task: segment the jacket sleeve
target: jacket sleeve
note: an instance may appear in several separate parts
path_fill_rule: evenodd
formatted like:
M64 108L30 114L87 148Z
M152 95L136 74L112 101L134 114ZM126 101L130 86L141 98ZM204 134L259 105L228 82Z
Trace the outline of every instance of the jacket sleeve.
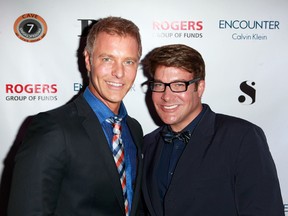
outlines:
M43 216L48 215L54 215L53 211L57 203L57 199L65 167L66 154L65 145L65 138L59 126L52 118L48 118L46 114L41 114L36 116L28 130L27 134L16 155L8 209L8 216L24 216L39 215Z
M284 216L284 211L280 188L275 165L270 152L265 135L261 128L254 125L251 127L247 128L247 132L243 137L236 165L235 186L235 198L239 216L249 215L254 216L269 216L273 215L278 216Z

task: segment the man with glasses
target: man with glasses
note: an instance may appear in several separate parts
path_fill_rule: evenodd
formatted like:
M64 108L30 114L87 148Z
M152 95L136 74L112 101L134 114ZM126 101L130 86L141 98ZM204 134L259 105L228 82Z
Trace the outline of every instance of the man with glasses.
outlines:
M150 73L152 80L149 84L152 95L152 100L157 113L164 124L144 137L144 155L143 192L145 204L148 211L147 215L158 216L241 216L247 215L260 216L284 216L284 209L276 169L264 134L261 128L245 120L230 116L214 113L207 104L202 104L201 99L205 89L205 64L199 52L192 48L185 45L176 44L159 47L152 50L142 62L144 71Z

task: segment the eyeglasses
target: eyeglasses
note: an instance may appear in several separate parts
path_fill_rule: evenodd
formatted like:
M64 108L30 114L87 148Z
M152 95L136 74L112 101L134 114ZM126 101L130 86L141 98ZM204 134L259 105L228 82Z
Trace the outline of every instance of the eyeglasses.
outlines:
M183 92L187 91L188 86L200 80L200 78L198 78L188 81L177 81L169 83L165 83L156 81L150 81L149 84L151 91L156 92L165 92L167 85L171 90L173 92Z

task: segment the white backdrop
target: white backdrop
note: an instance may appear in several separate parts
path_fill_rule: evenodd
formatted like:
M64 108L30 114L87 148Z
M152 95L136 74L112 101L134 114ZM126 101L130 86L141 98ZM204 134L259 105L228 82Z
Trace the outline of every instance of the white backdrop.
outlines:
M83 65L77 54L80 44L82 30L86 23L108 15L119 16L133 20L141 30L143 46L143 56L156 46L173 43L183 43L198 49L205 60L207 69L206 86L203 102L208 103L214 111L233 115L244 118L262 127L265 131L278 172L284 203L284 211L288 213L288 177L287 168L288 160L287 155L288 149L287 140L288 118L286 113L288 109L287 95L288 89L287 81L288 55L288 0L261 0L248 1L222 0L216 1L204 0L200 1L188 0L150 0L140 1L124 0L120 1L114 0L107 1L93 0L72 1L64 0L60 1L52 0L47 1L29 0L0 0L0 71L1 75L0 86L0 129L1 137L0 152L1 194L0 205L5 202L5 195L9 187L9 171L12 159L21 137L25 128L25 118L39 112L54 108L66 103L77 93L82 82ZM142 125L146 134L157 127L150 116L145 103L145 95L142 91L140 86L146 79L140 67L138 75L134 85L124 101L130 115L136 117Z

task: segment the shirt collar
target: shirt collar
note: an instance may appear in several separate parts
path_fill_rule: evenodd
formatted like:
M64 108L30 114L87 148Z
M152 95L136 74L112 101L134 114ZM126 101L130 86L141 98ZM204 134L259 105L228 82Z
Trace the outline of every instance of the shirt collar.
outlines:
M109 118L116 115L100 100L90 91L88 87L87 86L83 94L84 97L94 112L97 116L101 124L108 118ZM121 101L119 112L118 116L123 119L125 119L127 115L127 111L125 107L123 102Z

